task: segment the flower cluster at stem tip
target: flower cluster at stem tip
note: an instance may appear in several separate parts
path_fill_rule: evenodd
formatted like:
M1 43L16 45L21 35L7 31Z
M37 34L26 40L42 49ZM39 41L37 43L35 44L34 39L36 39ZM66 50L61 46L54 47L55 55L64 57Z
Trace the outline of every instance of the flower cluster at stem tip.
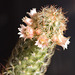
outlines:
M22 21L25 23L26 23L27 26L23 25L24 24L20 25L22 27L17 29L21 32L17 33L20 35L20 38L24 38L24 42L26 39L30 39L33 40L34 37L36 39L35 44L36 45L40 48L42 49L46 47L48 47L52 44L51 43L53 44L54 42L55 44L63 47L63 49L67 49L67 45L70 43L69 39L71 38L69 37L65 37L63 34L65 33L62 31L66 31L67 18L65 17L63 11L62 13L62 8L57 8L54 6L50 6L52 7L46 7L42 9L43 10L38 12L37 13L36 8L34 8L28 12L27 13L30 17L29 19L27 16L23 17Z

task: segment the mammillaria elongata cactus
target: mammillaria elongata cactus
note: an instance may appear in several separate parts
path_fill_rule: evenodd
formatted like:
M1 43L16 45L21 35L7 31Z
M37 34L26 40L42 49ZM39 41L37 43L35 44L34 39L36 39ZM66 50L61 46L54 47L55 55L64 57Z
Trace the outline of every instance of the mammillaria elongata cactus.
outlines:
M50 6L52 7L48 7L42 8L42 10L38 12L37 13L36 8L31 9L29 14L29 12L26 13L31 17L29 19L27 16L23 17L22 21L28 25L26 26L22 24L23 25L19 25L22 27L17 29L21 32L17 33L19 34L21 39L20 39L18 43L14 49L12 53L12 55L9 61L9 65L7 65L7 71L2 74L7 75L44 75L47 69L47 66L50 64L52 56L54 55L56 45L62 46L64 48L62 49L67 49L67 45L70 43L69 39L71 38L69 37L64 37L63 32L64 31L66 30L67 19L64 15L64 13L63 13L61 8L57 8L54 6Z

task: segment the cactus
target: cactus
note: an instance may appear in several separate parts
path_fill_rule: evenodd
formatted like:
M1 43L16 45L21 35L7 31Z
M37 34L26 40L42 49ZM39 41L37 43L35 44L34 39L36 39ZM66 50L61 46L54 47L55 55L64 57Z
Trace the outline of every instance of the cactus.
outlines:
M23 17L22 21L27 25L28 26L26 26L22 24L20 26L22 27L17 29L21 32L17 33L20 35L20 39L16 45L13 51L8 64L6 67L7 69L4 73L3 71L3 75L44 75L47 70L47 68L51 61L51 59L54 54L56 45L62 46L64 50L67 49L67 45L71 42L69 41L70 37L64 37L64 32L62 31L66 31L66 26L68 25L66 25L68 20L67 19L64 15L63 11L62 13L62 8L56 8L55 6L51 6L49 7L45 7L40 10L42 11L36 12L36 8L31 9L29 14L29 12L26 13L31 17L29 19L27 16Z

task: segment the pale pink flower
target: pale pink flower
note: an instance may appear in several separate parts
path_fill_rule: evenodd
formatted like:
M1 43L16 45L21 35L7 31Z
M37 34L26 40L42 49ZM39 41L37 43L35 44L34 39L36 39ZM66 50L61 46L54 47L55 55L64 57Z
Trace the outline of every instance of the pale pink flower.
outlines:
M22 21L28 25L30 25L28 26L32 25L33 22L32 19L31 19L27 17L23 17Z
M45 35L41 35L41 37L40 35L35 44L35 45L39 46L38 47L43 49L44 47L45 49L46 45L47 47L50 41Z
M32 8L34 9L30 10L30 14L29 12L27 12L30 16L31 17L35 16L37 14L36 9L37 8Z
M32 28L28 26L27 25L26 32L27 38L28 38L32 39L34 36L34 32L33 28Z
M67 45L70 43L69 39L71 38L67 38L60 34L57 36L58 35L54 35L52 39L55 43L56 41L56 44L63 47L63 49L67 49Z
M25 39L23 40L26 40L26 38L32 39L34 36L34 31L31 27L27 26L26 27L23 25L19 25L22 27L17 29L21 32L17 33L20 35L20 39L21 37Z

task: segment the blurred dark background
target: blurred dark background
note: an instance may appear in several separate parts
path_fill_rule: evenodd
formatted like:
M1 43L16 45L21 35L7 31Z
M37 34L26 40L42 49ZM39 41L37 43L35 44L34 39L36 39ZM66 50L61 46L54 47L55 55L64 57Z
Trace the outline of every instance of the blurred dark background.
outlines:
M75 75L75 47L74 49L75 45L75 0L0 0L0 69L1 71L2 65L5 65L7 63L8 59L10 56L11 52L15 45L18 40L18 36L19 37L17 34L18 32L18 28L21 23L22 25L22 21L21 19L27 14L25 13L31 10L29 9L36 8L37 8L38 11L41 7L42 6L53 5L57 5L57 7L61 7L63 8L63 12L68 12L65 16L69 18L68 26L68 30L66 32L66 36L71 36L70 42L71 40L71 42L67 50L63 51L62 48L58 47L60 50L56 50L55 54L52 59L51 65L48 68L48 72L47 70L46 75Z

